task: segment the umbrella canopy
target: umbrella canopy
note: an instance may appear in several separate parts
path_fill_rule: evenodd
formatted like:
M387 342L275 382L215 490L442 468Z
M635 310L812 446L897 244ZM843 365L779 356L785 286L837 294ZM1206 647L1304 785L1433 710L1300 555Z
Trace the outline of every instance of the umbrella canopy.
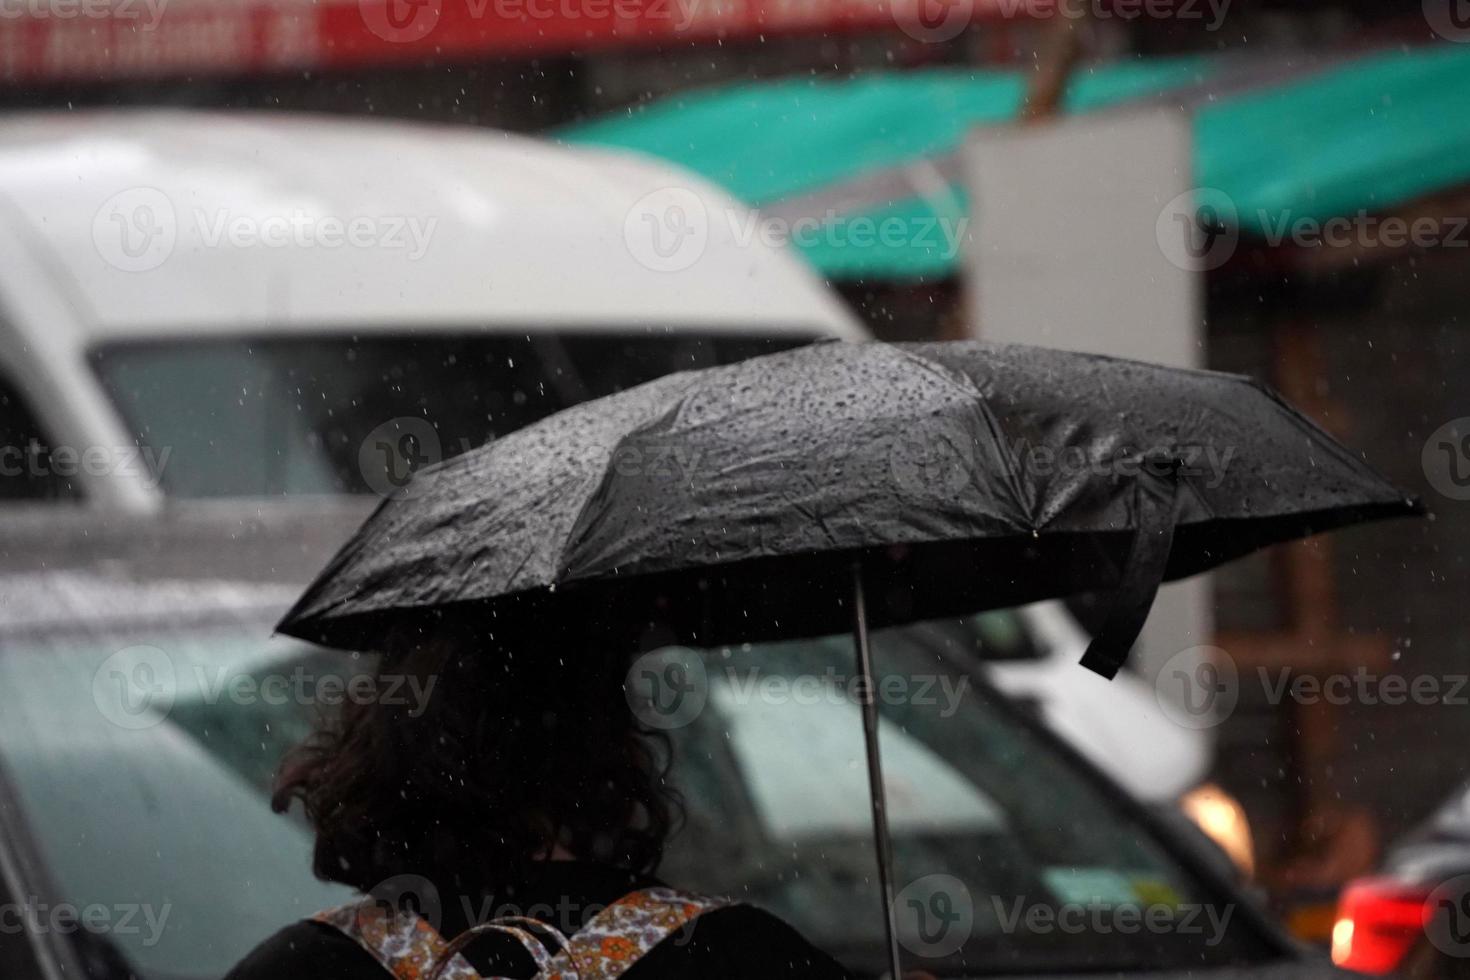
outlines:
M656 620L687 642L707 643L839 633L851 624L852 567L860 567L872 626L954 615L1090 590L1116 589L1115 610L1084 662L1110 677L1122 662L1161 581L1197 573L1265 545L1358 521L1419 512L1419 505L1265 388L1249 378L1036 348L975 343L855 344L836 342L671 376L573 408L419 474L404 497L385 501L280 623L283 632L336 647L369 648L388 625L460 617L489 634L550 623L643 624Z

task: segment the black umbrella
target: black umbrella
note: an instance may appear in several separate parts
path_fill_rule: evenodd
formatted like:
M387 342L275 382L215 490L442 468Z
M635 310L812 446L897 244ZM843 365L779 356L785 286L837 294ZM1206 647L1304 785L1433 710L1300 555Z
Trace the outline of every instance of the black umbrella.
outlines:
M826 343L717 368L676 374L563 412L420 474L402 497L385 501L280 623L282 632L332 646L369 649L387 626L471 616L485 631L508 637L539 622L662 623L682 640L702 644L854 632L861 679L872 691L867 629L1102 589L1114 591L1113 607L1082 663L1111 678L1125 660L1161 581L1191 575L1272 543L1375 518L1420 513L1421 507L1268 390L1249 378L1020 346ZM875 703L863 704L875 826L895 976L898 967Z

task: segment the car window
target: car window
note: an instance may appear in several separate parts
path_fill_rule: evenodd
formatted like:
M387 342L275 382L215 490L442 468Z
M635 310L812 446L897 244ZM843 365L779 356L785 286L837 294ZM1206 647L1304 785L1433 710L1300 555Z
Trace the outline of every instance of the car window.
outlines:
M0 690L10 692L0 718L0 758L15 790L21 815L59 893L39 898L50 908L92 909L108 928L86 935L144 979L220 977L259 941L286 924L347 899L349 890L315 880L311 872L312 834L302 821L270 812L265 782L284 748L309 730L314 711L296 697L241 697L226 686L260 671L315 670L313 657L303 646L269 638L269 621L250 625L142 633L108 631L80 636L12 637L0 644ZM341 674L347 662L339 657L324 666Z
M164 492L176 497L202 497L389 492L404 485L414 468L455 455L582 400L609 394L677 370L730 362L796 345L810 339L800 334L761 337L662 332L635 334L541 334L408 334L377 336L316 335L218 341L191 339L110 344L93 352L94 365L140 445L148 447Z
M77 499L80 495L75 479L76 453L74 449L58 447L43 428L35 412L14 383L0 373L0 501L32 501ZM62 450L53 459L53 451Z
M0 923L0 976L26 978L44 976L41 972L38 937L14 927L26 905L27 896L19 889L20 881L2 872L8 869L18 868L20 863L14 853L16 843L7 832L4 807L0 805L0 909L5 910L5 921ZM0 778L0 800L5 799L6 787L4 781Z
M943 642L957 654L964 654L984 663L1031 660L1044 656L1048 651L1041 646L1027 625L1025 619L1017 610L1004 609L990 611L962 619L932 623L926 628L936 641Z
M995 614L875 632L882 751L896 864L900 932L908 951L932 967L972 974L1043 970L1117 970L1250 962L1273 954L1235 908L1236 896L1216 891L1185 868L1156 836L1032 726L954 664L996 628ZM696 651L674 648L648 655L651 676L677 680L702 706L667 729L675 755L674 775L691 822L664 865L668 878L717 892L730 892L769 908L851 964L881 972L884 962L864 749L850 637ZM654 723L670 714L645 703ZM668 688L657 692L672 707Z

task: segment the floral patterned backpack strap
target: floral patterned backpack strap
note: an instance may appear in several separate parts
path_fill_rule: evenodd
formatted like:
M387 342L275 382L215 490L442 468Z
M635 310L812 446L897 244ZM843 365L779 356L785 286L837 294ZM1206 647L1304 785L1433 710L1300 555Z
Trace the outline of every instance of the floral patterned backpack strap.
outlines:
M630 893L604 909L573 935L542 975L542 980L616 980L657 945L704 914L733 904L729 899L709 897L665 888L653 888Z
M535 963L538 977L545 976L551 965L552 958L545 945L530 929L546 932L557 941L559 949L565 949L569 941L563 934L550 925L529 917L516 916L498 918L470 928L449 942L436 961L427 980L439 980L443 976L448 976L448 965L463 949L480 936L492 932L510 935L518 940L531 956Z
M352 939L398 980L425 980L439 963L447 958L440 976L444 980L482 980L478 973L450 945L429 922L412 912L390 911L371 896L361 900L317 913L312 920L335 928Z

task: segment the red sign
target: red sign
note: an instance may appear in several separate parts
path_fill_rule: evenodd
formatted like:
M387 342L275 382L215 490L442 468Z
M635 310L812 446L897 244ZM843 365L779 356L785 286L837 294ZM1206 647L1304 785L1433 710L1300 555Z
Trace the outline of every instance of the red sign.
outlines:
M1038 14L1050 0L361 0L354 2L187 0L0 0L0 73L6 80L77 80L198 74L219 75L416 63L429 59L462 60L475 57L594 51L618 46L742 39L806 32L898 29L919 40L947 40L974 20Z

